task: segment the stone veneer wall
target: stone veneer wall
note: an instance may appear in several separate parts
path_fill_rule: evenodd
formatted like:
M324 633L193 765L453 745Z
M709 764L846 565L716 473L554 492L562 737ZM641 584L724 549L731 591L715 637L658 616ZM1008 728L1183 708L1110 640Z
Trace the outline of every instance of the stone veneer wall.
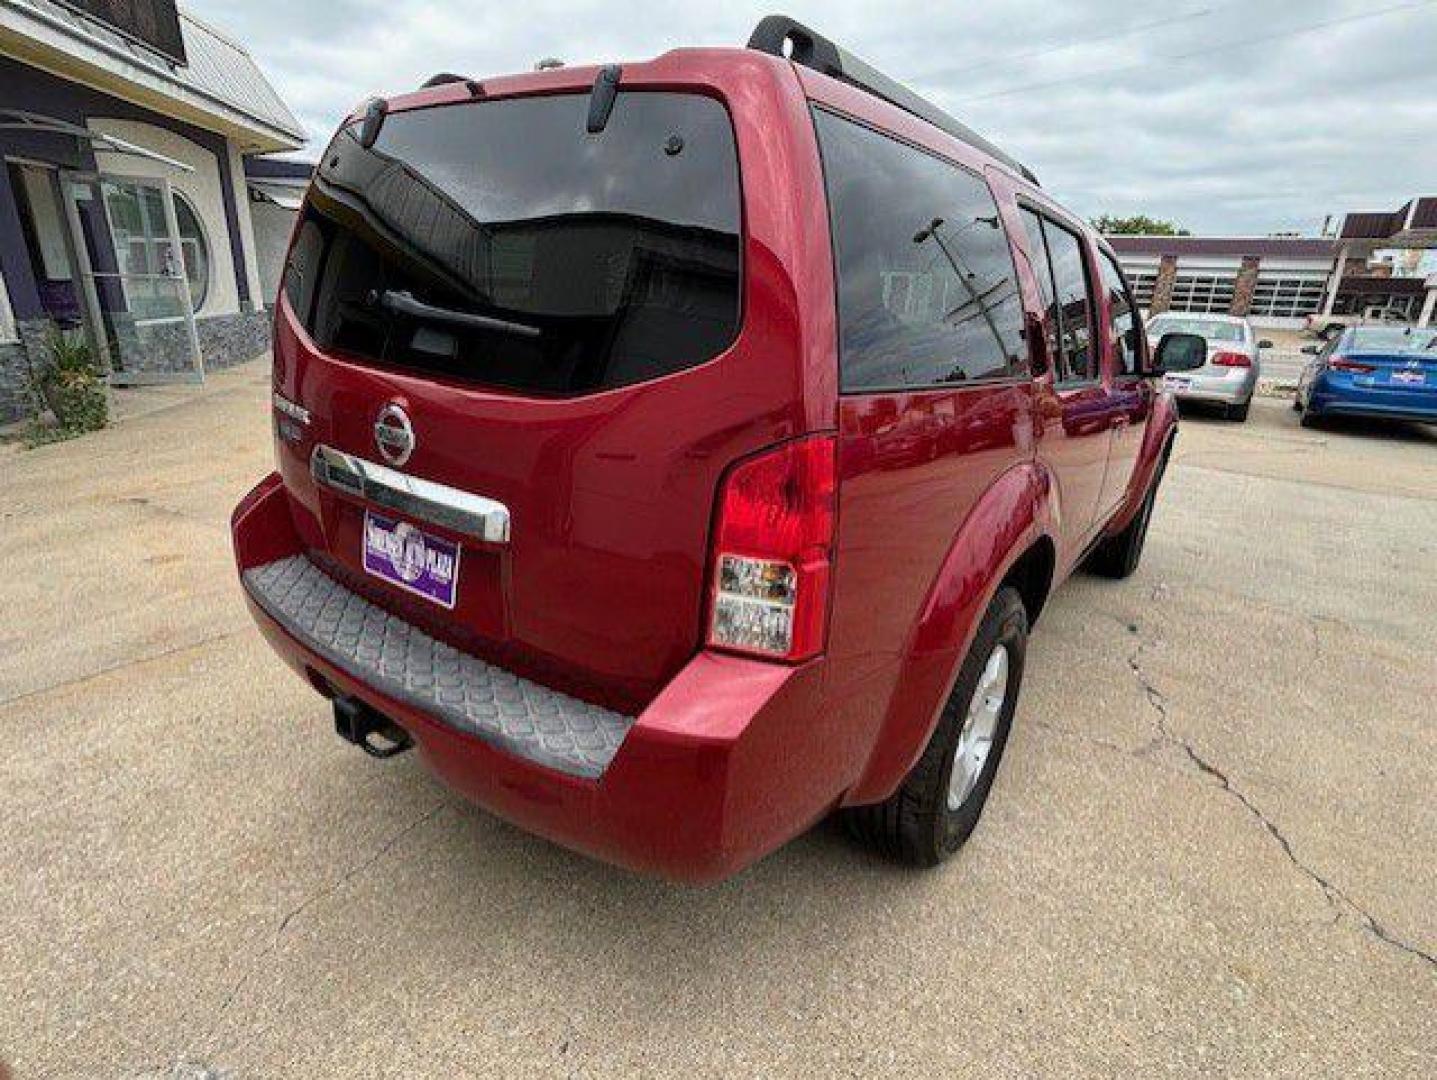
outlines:
M197 319L196 330L206 371L226 368L258 356L270 348L271 314L263 310ZM38 357L43 353L47 320L31 320L18 323L20 342L0 344L0 424L8 424L32 415L36 407L28 388L27 352ZM192 370L187 331L182 323L121 328L117 332L131 339L124 349L131 361L126 369L149 372L171 372Z
M200 349L207 370L230 367L268 352L271 344L272 312L264 309L204 319L197 322Z
M44 348L44 341L49 325L48 320L17 320L16 328L19 341L0 344L0 424L8 424L31 415L36 408L29 384L27 354L40 355Z
M196 334L206 370L222 369L251 358L269 348L271 320L269 312L257 311L205 317L196 320ZM151 373L189 371L193 369L187 326L182 321L164 324L134 326L129 332L134 337L124 349L126 370Z

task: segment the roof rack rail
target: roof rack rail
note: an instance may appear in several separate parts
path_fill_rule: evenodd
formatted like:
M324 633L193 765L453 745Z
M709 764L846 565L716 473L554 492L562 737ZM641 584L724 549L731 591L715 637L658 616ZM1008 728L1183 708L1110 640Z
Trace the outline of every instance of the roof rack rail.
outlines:
M783 58L846 82L928 122L951 135L985 152L1035 185L1039 182L1030 170L991 142L925 99L798 21L784 15L769 15L760 21L748 40L748 48Z

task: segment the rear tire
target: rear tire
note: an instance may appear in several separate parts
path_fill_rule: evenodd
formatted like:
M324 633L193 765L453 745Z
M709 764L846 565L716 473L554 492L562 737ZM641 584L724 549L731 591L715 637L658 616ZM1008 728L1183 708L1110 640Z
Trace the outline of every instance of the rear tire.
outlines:
M843 815L851 833L890 858L914 867L932 867L953 855L970 836L981 815L1006 744L1022 680L1028 633L1027 612L1016 588L1002 587L986 610L951 693L923 755L895 793L883 803L848 809Z
M1226 414L1228 419L1238 423L1246 422L1248 418L1250 410L1250 402L1246 402L1239 405L1232 406L1228 408Z

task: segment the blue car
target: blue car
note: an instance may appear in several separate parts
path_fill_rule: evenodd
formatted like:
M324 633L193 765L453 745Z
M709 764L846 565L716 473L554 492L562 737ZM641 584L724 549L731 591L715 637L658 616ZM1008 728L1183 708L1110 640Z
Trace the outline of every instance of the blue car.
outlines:
M1395 326L1351 327L1324 346L1303 350L1316 354L1301 375L1295 404L1304 427L1325 416L1349 416L1437 423L1437 327Z

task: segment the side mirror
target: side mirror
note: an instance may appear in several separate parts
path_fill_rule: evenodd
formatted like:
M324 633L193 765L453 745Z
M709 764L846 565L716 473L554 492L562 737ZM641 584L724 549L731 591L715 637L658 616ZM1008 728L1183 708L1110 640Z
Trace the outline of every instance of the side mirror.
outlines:
M1204 338L1193 334L1175 332L1164 334L1160 340L1154 358L1154 375L1190 371L1203 367L1207 359L1208 346Z
M1258 342L1258 349L1263 350L1274 348L1274 344L1271 340L1263 339Z
M1321 353L1321 347L1314 345L1309 345L1301 347L1301 353L1307 355L1311 355L1315 356Z

